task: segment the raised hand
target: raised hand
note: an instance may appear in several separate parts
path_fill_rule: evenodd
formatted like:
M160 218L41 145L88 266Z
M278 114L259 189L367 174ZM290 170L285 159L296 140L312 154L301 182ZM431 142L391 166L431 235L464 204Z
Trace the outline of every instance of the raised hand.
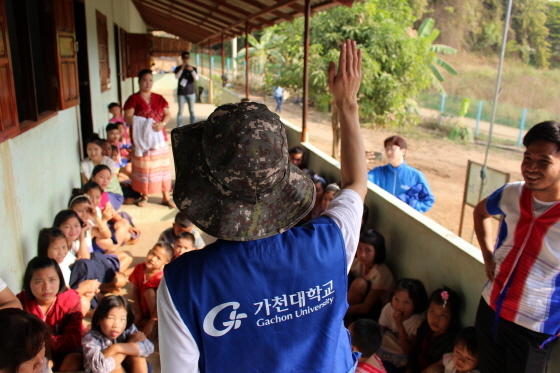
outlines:
M361 83L362 51L356 48L356 41L347 40L341 45L338 70L334 62L330 62L328 70L328 85L330 90L334 97L335 101L343 103L343 102L354 103L357 101L357 94Z

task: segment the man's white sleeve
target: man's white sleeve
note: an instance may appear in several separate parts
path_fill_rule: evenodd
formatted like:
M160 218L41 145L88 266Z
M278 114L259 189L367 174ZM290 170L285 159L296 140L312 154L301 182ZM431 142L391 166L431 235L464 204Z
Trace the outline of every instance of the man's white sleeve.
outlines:
M166 285L165 277L164 276L157 291L158 297L158 316L159 344L161 367L161 373L199 373L198 364L200 354L196 343L175 307L172 300Z
M347 272L349 271L357 248L363 212L363 202L359 195L354 191L350 189L342 189L339 194L328 205L327 209L323 214L333 219L341 230L344 239L346 250L347 268Z

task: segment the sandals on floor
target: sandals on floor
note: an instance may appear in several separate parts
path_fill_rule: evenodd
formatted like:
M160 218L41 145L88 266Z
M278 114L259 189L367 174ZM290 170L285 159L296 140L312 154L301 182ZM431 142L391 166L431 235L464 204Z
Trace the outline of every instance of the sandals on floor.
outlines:
M140 207L144 207L148 201L148 198L142 198L136 202L137 206Z

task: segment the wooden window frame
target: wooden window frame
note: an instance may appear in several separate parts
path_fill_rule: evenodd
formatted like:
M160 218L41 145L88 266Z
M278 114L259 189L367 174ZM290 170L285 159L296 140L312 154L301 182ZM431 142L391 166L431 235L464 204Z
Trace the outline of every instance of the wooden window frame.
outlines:
M46 89L41 96L43 110L39 112L37 93L34 87L36 76L30 56L32 48L32 40L35 34L25 33L18 39L19 59L26 59L24 68L27 74L21 74L25 80L22 84L18 94L14 81L13 61L10 49L10 35L8 22L14 22L13 26L17 31L24 27L28 27L27 8L18 8L18 12L25 10L25 21L23 25L8 18L5 0L0 0L0 143L15 137L33 128L57 115L58 110L62 110L79 104L78 82L77 71L77 58L75 48L75 39L73 5L73 0L59 0L52 2L52 8L46 8L50 17L46 25L42 25L38 32L51 34L53 44L49 50L56 55L53 59L51 54L43 56L47 62L52 58L51 65L46 66L49 78L41 82ZM17 106L17 99L23 100L24 105L21 110L25 115L25 119L19 117ZM58 97L48 94L50 90L57 93ZM52 24L53 29L47 28Z
M109 43L108 30L107 17L103 14L96 10L96 18L97 30L98 46L99 66L101 86L101 92L105 92L111 88L110 68L109 53Z

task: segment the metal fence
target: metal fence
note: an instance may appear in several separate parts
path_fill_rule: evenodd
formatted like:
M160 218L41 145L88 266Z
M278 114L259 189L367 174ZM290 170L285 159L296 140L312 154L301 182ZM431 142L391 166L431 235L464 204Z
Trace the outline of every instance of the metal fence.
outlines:
M529 129L533 125L540 122L548 120L559 120L560 114L539 110L523 108L505 103L498 102L496 113L495 123L523 130ZM462 103L465 97L436 92L424 91L417 98L419 106L439 111L445 115L454 116L459 116ZM493 101L477 100L469 97L470 101L470 105L465 117L476 119L478 122L483 121L490 122L491 118ZM475 132L475 137L479 134Z

